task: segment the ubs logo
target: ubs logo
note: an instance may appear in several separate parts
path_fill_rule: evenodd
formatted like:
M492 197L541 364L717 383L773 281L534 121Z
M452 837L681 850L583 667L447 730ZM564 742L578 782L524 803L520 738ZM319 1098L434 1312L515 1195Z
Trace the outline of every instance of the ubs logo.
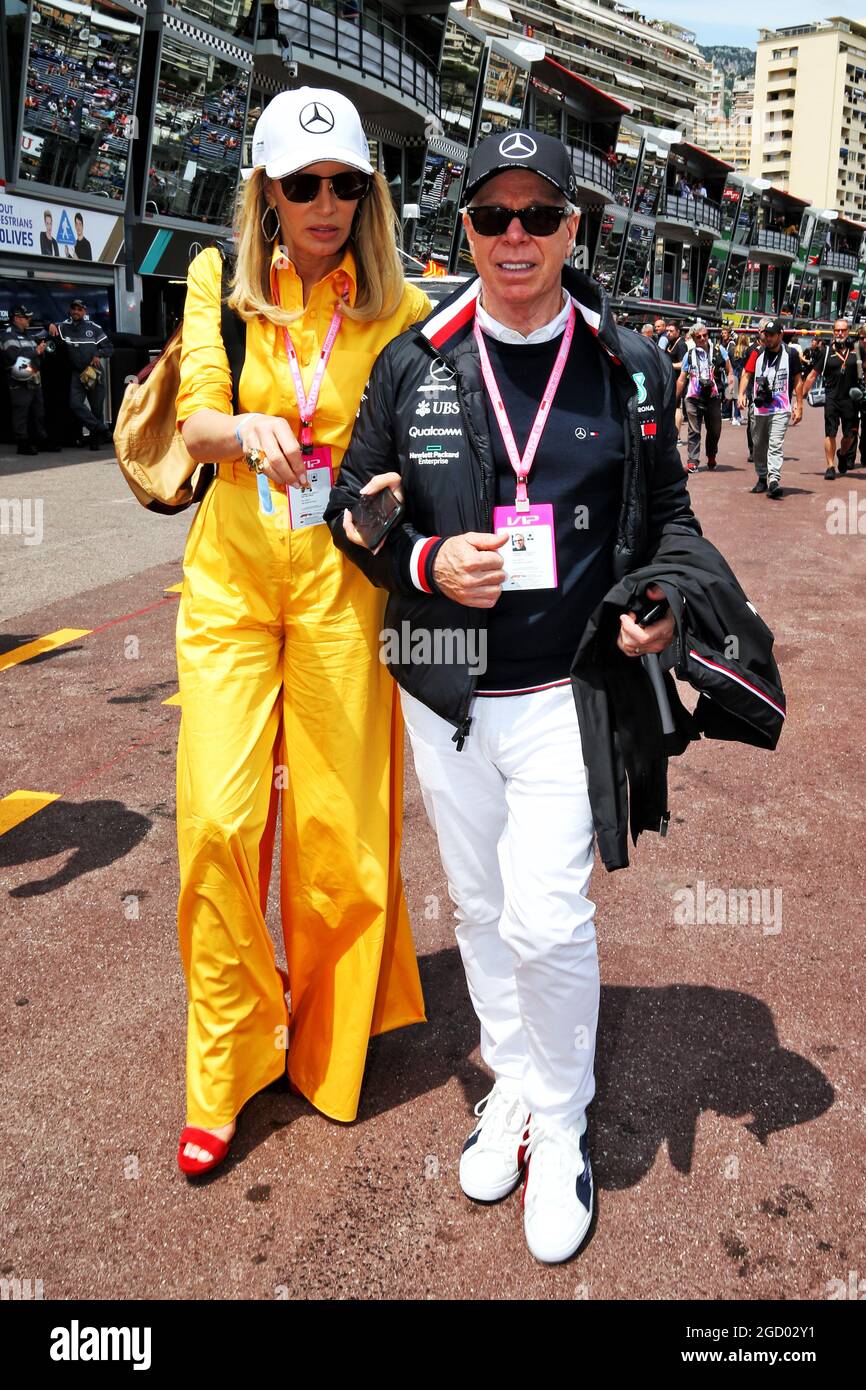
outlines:
M537 143L529 136L520 132L514 132L503 139L499 146L499 153L507 158L530 158L537 153Z
M315 101L306 105L300 112L299 121L302 128L309 133L326 133L332 130L335 122L332 112L327 106Z

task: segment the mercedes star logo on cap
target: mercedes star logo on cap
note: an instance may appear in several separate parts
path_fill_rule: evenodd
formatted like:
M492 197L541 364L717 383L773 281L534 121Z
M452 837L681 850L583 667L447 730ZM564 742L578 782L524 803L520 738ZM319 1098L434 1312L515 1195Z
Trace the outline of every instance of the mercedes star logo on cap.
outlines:
M517 132L505 137L499 145L499 153L507 158L529 158L537 154L537 143L528 136Z
M311 133L326 133L334 128L334 117L331 111L327 106L314 101L306 105L300 112L299 120L303 129Z

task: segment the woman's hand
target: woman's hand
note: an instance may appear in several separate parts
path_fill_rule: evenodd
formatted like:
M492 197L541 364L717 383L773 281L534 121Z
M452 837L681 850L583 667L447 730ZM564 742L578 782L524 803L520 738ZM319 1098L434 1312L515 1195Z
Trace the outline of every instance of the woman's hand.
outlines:
M617 645L624 654L630 657L638 657L651 653L662 652L670 643L675 633L675 621L672 613L668 612L657 621L644 628L638 625L633 612L620 614L621 629L617 639ZM646 591L647 597L656 601L665 600L664 591L657 585L649 585Z
M401 485L401 476L395 471L376 475L367 482L360 490L360 496L371 496L385 489L389 489L393 492L400 502L404 501ZM344 529L348 538L352 543L366 548L366 543L355 526L349 509L344 509L343 519ZM372 553L377 555L385 543L384 539Z
M298 441L285 419L261 414L247 414L235 418L235 425L244 454L253 449L259 449L264 456L265 464L261 471L274 482L281 485L307 486L306 463Z

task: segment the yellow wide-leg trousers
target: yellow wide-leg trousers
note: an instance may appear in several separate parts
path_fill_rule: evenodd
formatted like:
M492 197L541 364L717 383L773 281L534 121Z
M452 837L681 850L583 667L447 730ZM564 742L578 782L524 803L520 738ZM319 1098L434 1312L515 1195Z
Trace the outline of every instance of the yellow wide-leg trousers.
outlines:
M272 487L273 515L261 513L255 479L242 464L223 464L200 506L188 536L177 630L181 722L177 770L177 823L180 881L177 930L189 997L187 1047L187 1121L210 1130L230 1122L252 1095L285 1072L288 1037L288 1077L313 1105L336 1120L355 1119L370 1035L426 1019L400 873L403 729L396 687L378 657L384 598L334 547L325 525L290 531L285 493ZM281 913L289 980L279 969L265 918L278 804L281 810Z

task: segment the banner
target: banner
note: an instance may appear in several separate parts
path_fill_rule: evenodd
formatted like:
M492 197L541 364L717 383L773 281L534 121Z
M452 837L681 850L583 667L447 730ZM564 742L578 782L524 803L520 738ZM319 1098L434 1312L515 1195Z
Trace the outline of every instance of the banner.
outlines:
M74 202L65 204L11 194L0 183L0 253L9 252L64 261L114 263L123 247L123 221L121 217L79 207Z

